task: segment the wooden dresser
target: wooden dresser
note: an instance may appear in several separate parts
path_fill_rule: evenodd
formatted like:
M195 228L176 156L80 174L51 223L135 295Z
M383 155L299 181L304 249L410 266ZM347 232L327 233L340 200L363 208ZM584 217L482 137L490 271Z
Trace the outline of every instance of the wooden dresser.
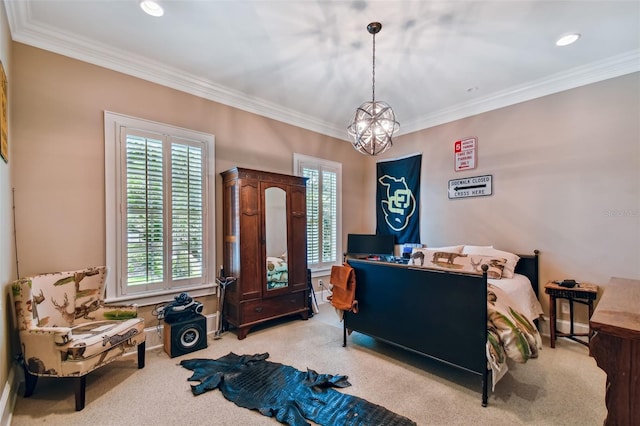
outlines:
M223 322L237 328L238 339L244 339L252 326L280 317L296 314L307 320L309 312L307 279L306 220L306 178L243 168L234 168L223 173L223 220L224 238L223 267L226 275L238 278L226 291L223 313Z
M608 412L604 425L640 425L640 280L635 280L613 277L605 288L603 295L590 320L590 326L594 334L590 342L591 355L595 358L597 365L606 372L607 376L605 400Z

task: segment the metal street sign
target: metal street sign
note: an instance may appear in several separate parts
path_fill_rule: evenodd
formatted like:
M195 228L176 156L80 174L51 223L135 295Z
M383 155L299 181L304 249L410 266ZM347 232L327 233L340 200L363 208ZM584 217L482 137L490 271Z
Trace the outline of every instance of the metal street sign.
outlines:
M454 163L456 172L461 171L468 170L476 168L477 150L477 138L474 137L464 139L454 142Z
M467 178L451 180L448 181L448 198L451 199L492 195L492 175L485 175L483 176L469 177Z

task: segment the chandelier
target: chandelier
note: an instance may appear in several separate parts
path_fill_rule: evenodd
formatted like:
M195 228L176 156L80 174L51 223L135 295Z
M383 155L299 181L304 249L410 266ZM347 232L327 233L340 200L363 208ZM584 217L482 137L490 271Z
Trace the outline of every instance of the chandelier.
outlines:
M372 22L367 27L368 32L373 35L373 51L372 92L372 100L365 102L357 108L354 116L350 124L347 129L348 133L352 139L352 144L356 150L362 153L374 156L383 153L392 146L392 135L398 131L400 126L391 107L385 102L375 100L375 35L381 30L382 26L380 22Z

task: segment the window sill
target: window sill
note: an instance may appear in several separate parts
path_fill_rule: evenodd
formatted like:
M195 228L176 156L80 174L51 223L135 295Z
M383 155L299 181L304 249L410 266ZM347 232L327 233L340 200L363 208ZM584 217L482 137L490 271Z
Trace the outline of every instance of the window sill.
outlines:
M177 289L140 294L136 294L114 297L108 297L104 300L106 304L135 304L139 306L148 306L167 302L172 300L178 295L183 292L189 293L189 296L193 298L217 294L217 284L210 284L210 285L194 287L188 287Z
M331 272L331 266L327 267L317 268L310 268L311 272L311 278L316 278L330 276Z

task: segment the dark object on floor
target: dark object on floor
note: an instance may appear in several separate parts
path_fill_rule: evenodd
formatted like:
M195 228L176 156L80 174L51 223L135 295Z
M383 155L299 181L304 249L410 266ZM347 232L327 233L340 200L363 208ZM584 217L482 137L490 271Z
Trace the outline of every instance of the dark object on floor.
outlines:
M197 315L181 321L164 324L163 331L164 351L172 358L203 349L207 347L207 329L206 318L202 315Z
M158 319L163 320L167 323L174 323L188 320L197 316L203 312L204 307L202 303L195 300L185 292L183 292L174 298L174 301L170 302L165 305L158 308Z
M279 422L293 426L309 425L307 419L321 425L417 425L407 418L394 413L381 406L369 402L361 398L341 393L331 388L351 386L346 376L338 375L321 374L309 369L305 373L292 367L267 361L269 354L241 355L230 353L218 359L194 359L181 361L182 367L195 371L188 381L200 381L199 385L192 385L192 391L195 396L218 387L226 398L241 407L258 410L263 415L276 418Z

